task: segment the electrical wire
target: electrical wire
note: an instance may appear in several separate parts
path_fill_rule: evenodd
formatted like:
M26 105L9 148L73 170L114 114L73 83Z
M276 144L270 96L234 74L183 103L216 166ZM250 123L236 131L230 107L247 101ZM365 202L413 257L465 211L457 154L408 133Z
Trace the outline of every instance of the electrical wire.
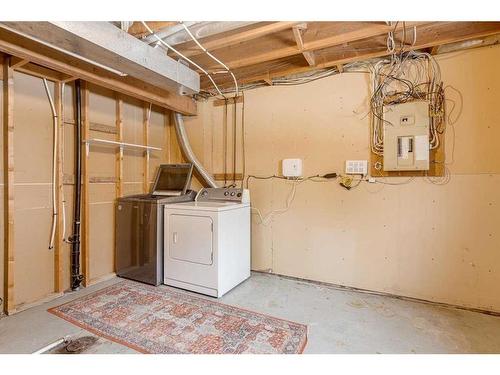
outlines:
M53 124L53 143L52 174L52 221L49 244L48 248L50 250L54 248L54 245L57 221L58 210L57 207L56 182L57 168L57 157L58 147L57 143L58 137L58 117L52 96L49 89L47 79L43 78L43 83L45 90L50 106L52 112Z
M180 23L191 38L198 46L201 49L212 59L223 67L223 68L227 71L223 73L227 73L230 74L234 82L236 95L237 97L239 94L239 89L237 80L234 74L233 73L226 64L225 64L206 49L194 36L186 25L181 21Z
M150 34L151 35L155 37L160 44L171 50L175 53L180 57L193 65L205 74L211 82L217 91L219 95L220 95L224 98L226 98L217 85L210 74L204 69L199 65L178 51L173 47L167 43L156 34L144 21L140 21L145 28L147 29Z
M241 188L243 188L243 182L245 178L246 168L246 164L245 143L245 101L244 94L243 90L241 94L242 100L241 121L241 134L242 156L242 173Z

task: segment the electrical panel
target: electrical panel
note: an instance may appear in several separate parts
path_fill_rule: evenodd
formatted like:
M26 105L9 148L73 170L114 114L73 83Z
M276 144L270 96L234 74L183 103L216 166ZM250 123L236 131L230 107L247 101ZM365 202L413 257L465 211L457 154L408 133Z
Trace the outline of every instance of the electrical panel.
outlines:
M367 175L368 173L368 161L366 160L346 160L345 172L346 174Z
M383 146L383 171L408 171L429 170L429 128L430 124L429 111L429 101L414 101L411 102L387 106L384 107L383 125L384 131Z

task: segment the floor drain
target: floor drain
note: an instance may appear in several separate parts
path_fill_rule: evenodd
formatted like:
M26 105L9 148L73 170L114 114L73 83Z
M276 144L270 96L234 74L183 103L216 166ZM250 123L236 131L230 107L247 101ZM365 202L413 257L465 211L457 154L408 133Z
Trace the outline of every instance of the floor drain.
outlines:
M97 342L98 338L94 336L84 336L79 338L71 339L62 345L62 347L58 348L56 352L58 354L78 354L84 352L92 346Z

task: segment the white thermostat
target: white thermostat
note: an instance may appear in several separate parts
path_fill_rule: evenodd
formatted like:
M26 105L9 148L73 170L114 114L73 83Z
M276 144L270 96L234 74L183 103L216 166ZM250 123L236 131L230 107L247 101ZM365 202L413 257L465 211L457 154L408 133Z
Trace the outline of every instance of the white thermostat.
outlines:
M301 177L302 175L302 159L283 159L282 164L282 174L284 177L291 178Z

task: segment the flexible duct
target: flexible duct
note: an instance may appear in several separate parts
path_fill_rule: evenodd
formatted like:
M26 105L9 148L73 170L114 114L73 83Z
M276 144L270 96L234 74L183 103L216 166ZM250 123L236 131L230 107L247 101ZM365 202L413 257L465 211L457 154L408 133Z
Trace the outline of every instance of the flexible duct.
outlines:
M214 178L203 166L199 160L196 157L190 145L185 129L182 115L178 113L174 113L174 120L177 139L183 153L189 162L191 162L202 178L205 184L209 187L215 188L218 187Z

